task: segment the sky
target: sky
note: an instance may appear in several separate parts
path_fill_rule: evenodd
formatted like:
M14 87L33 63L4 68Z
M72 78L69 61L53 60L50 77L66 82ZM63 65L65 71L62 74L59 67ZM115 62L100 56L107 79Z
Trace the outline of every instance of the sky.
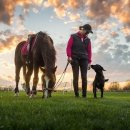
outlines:
M57 54L57 60L56 64L58 67L56 74L58 79L59 78L64 69L67 62L66 49L67 43L70 35L78 31L78 27L87 23L91 25L94 33L87 36L91 39L92 47L92 64L99 64L103 66L105 70L104 74L106 78L109 78L109 82L118 82L130 80L130 0L0 0L0 84L14 84L15 78L14 53L16 47L18 43L22 41L27 39L27 35L31 33L36 33L40 31L46 32L48 34L52 37ZM69 66L67 70L66 75L64 81L70 82L72 78L71 66ZM95 75L95 72L91 69L88 73L88 81L92 82ZM22 73L20 83L23 82Z

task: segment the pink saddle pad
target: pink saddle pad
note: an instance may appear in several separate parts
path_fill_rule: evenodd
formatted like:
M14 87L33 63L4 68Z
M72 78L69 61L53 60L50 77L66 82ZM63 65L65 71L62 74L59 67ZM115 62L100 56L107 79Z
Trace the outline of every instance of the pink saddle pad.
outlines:
M27 48L28 42L25 41L25 42L22 47L21 50L21 54L23 55L27 55L28 51Z
M28 53L28 41L25 41L25 42L21 49L21 54L23 55L27 55ZM33 38L31 47L31 51L32 51L35 44L35 38Z

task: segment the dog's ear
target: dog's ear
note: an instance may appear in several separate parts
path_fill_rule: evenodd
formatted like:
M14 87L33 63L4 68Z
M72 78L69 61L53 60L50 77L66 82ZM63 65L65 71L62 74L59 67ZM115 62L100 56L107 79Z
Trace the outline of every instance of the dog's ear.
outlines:
M105 71L107 71L103 68L102 66L102 70Z
M107 71L105 70L104 69L103 67L103 70L104 71Z

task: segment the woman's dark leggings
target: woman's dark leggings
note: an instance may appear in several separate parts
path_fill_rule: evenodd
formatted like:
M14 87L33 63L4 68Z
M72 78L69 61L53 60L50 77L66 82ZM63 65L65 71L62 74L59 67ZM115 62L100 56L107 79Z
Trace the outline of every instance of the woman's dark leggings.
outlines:
M78 85L79 73L79 67L81 72L82 86L82 96L85 97L86 97L87 82L87 75L88 61L85 59L73 59L72 64L71 62L73 74L73 84L75 95L76 96L78 97L79 95Z

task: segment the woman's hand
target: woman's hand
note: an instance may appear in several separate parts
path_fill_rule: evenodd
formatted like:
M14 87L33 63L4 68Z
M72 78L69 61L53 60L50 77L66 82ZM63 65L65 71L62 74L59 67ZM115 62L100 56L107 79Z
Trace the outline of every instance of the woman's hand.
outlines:
M91 64L89 62L88 66L88 70L92 69L91 68Z
M70 57L68 57L68 62L71 63L72 62L72 58Z

